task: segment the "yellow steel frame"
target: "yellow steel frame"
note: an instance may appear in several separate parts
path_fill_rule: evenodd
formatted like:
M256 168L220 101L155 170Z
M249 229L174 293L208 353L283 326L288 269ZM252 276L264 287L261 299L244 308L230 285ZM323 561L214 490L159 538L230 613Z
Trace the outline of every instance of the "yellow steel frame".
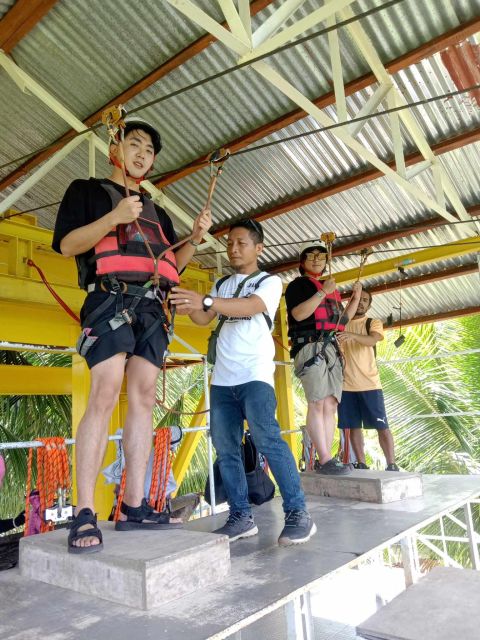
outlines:
M172 467L173 473L178 487L181 485L196 449L202 437L207 432L203 431L191 432L184 435L180 446L175 457ZM198 416L193 416L190 422L190 427L197 426L204 426L206 421L205 414ZM205 410L205 394L203 394L195 410L197 412Z
M5 342L60 347L74 347L80 328L59 306L41 281L36 271L26 263L29 257L41 268L51 284L65 302L78 314L86 294L78 289L75 263L60 256L51 249L52 232L38 227L34 216L23 215L11 220L3 220L0 227L0 339ZM35 367L21 367L0 368L0 394L72 393L72 422L73 436L87 405L89 389L89 373L83 359L73 354L71 370L42 369ZM480 245L480 237L476 236L450 244L416 252L367 265L364 270L364 278L395 272L399 266L406 268L474 252ZM291 367L278 366L275 376L275 385L278 402L277 418L285 430L294 427L294 414ZM195 327L187 317L178 317L176 321L176 333L200 353L205 353L209 327ZM202 433L187 434L177 455L174 467L177 479L181 483ZM213 273L191 265L182 276L182 285L206 294L210 289ZM96 494L99 512L103 518L110 512L113 494L99 478ZM124 423L127 407L126 396L123 392L110 424L110 434ZM275 335L283 345L287 346L285 303L282 299ZM337 284L347 284L357 279L357 268L335 274ZM285 439L296 454L296 439L294 434L285 434ZM287 352L277 345L276 356L278 360L287 360ZM186 347L175 341L171 346L172 351L185 353ZM107 462L113 460L115 448L111 443L107 450Z
M43 367L20 365L0 365L0 395L70 395L72 392L72 376L69 368L61 367Z
M406 269L436 262L437 261L469 254L474 253L480 249L480 236L473 236L455 242L405 254L385 260L366 264L363 270L363 278L375 277L397 272L399 267ZM357 279L359 270L356 268L340 272L334 274L337 284L347 284L352 283Z
M277 418L282 430L287 431L295 428L295 419L294 404L292 386L292 370L290 365L277 365L275 372L275 387L277 402ZM276 360L284 362L290 360L288 346L287 323L287 316L285 299L282 297L279 309L278 323L276 327ZM288 433L283 435L294 455L296 455L297 445L297 434L292 433Z

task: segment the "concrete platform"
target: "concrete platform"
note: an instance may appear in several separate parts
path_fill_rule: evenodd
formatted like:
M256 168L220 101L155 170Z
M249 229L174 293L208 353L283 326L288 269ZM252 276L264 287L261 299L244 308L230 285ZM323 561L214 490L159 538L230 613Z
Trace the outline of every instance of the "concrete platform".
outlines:
M423 494L422 474L412 473L378 471L370 470L353 470L351 474L344 476L328 476L319 474L313 471L307 471L301 475L303 488L306 494L327 497L334 497L359 501L383 504L420 496Z
M104 550L95 554L77 555L68 553L66 545L67 531L61 530L21 539L19 564L20 574L24 577L143 610L148 610L199 590L209 588L224 580L230 571L230 557L228 537L214 534L182 530L115 532L113 523L100 523L104 539Z
M480 637L478 617L478 605L480 601L480 572L467 569L437 567L415 584L410 587L362 624L357 627L357 633L362 637L371 640L452 640L456 638L463 640L472 640Z
M407 532L424 523L442 511L462 504L470 498L480 494L480 476L423 476L424 496L385 504L309 496L306 502L319 531L309 543L298 547L278 548L277 539L283 525L283 513L280 498L254 509L259 535L233 543L230 548L231 560L231 573L224 581L182 597L147 612L21 577L16 569L0 572L0 639L6 640L93 640L108 638L115 640L149 639L176 640L182 638L201 640L226 638L285 604L292 596L313 588L333 572L353 565L365 554L403 536ZM225 513L188 523L188 530L210 532L224 523Z

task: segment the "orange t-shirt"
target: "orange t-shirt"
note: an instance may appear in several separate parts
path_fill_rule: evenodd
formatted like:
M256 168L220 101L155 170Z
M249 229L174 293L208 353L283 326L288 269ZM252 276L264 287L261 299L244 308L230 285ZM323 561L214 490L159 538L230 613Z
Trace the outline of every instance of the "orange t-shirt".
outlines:
M362 345L354 341L348 341L343 344L342 348L345 358L345 365L343 391L368 391L382 388L373 347ZM367 316L361 318L349 320L344 331L361 335L369 335L366 328ZM381 321L377 319L372 319L369 333L375 332L383 335L383 325Z

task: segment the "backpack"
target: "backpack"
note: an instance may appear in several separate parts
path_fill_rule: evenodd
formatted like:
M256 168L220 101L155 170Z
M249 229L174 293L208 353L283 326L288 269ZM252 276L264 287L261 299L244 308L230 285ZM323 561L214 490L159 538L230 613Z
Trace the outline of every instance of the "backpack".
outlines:
M270 500L274 497L275 489L275 485L265 470L265 460L262 454L257 450L249 431L245 432L245 442L241 444L241 455L244 466L248 489L249 502L256 505L260 505ZM217 505L227 501L227 496L222 479L218 459L213 464L215 495L215 502ZM209 477L207 479L204 493L206 502L211 504Z
M370 335L370 329L372 322L372 318L368 317L366 321L366 327L367 335ZM377 355L376 344L372 346L372 350L373 348L375 359L377 356Z

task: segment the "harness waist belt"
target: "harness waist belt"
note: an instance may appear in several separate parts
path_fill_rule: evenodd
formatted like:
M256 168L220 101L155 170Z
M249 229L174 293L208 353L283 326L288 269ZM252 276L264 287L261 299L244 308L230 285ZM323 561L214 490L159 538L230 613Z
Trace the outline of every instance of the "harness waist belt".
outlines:
M318 341L330 336L332 332L326 331L324 331L309 334L292 336L291 338L291 342L293 346L317 342Z
M158 299L154 291L146 288L121 282L120 285L121 285L120 294L125 295L139 296L151 299ZM108 287L103 288L101 282L95 282L87 285L87 292L90 293L96 291L101 291L105 293L110 293L117 294L114 290L106 288Z

